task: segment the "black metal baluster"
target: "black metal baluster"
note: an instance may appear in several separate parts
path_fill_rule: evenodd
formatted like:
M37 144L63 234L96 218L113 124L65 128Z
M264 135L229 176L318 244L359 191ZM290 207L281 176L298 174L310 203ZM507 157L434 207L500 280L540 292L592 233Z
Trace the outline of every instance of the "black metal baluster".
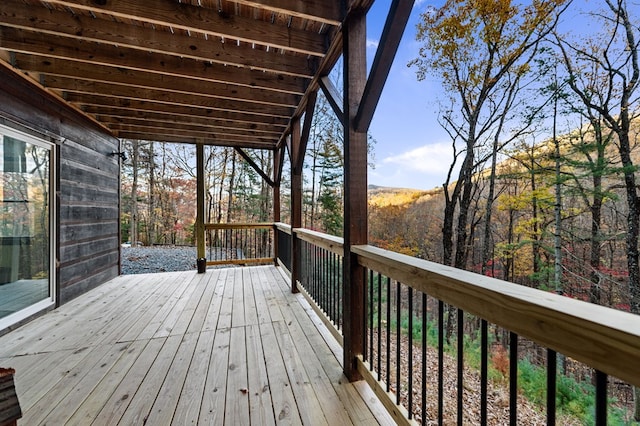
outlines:
M335 309L337 301L335 287L335 280L336 274L335 272L336 268L335 253L331 252L330 255L330 288L331 296L330 315L333 322L337 325L336 316L336 309Z
M399 405L400 404L401 368L401 302L401 283L396 281L396 325L396 404Z
M413 288L408 285L408 341L409 339L408 348L408 418L413 420Z
M374 290L373 281L374 277L373 270L369 270L369 304L368 302L369 310L369 352L370 370L373 371L374 365L373 360L374 362L373 342L374 344L374 308L373 310L374 303Z
M547 348L547 400L546 404L547 414L546 418L548 426L555 426L556 422L556 399L557 365L557 355L556 351Z
M464 315L462 309L457 309L457 424L461 426L463 423L464 411L463 413L464 391Z
M386 391L389 392L390 390L390 343L391 311L391 281L390 277L387 277L386 282L387 295L386 310Z
M510 375L509 379L510 383L509 390L510 398L509 396L510 414L510 426L517 426L517 401L518 391L517 387L518 369L518 336L515 332L510 332L510 344L509 353Z
M595 422L596 426L607 426L607 384L608 378L606 374L598 370L595 370L596 377L596 385L595 418Z
M378 381L382 380L381 379L381 360L382 356L381 351L381 343L382 333L381 329L382 313L382 307L381 303L382 295L382 282L381 275L378 271L377 276L377 298L378 296L377 305L377 312L378 316L377 321L377 331L378 335L377 344L377 363Z
M427 297L426 293L422 293L422 328L421 332L422 342L422 362L421 377L422 387L421 391L422 421L422 425L426 425L427 417L427 370L427 337L428 333L427 312Z
M322 252L322 260L323 264L322 273L322 284L323 304L322 309L328 317L328 294L327 292L328 286L327 277L328 279L327 270L328 270L327 265L327 256L328 252L323 249Z
M444 387L443 383L444 367L444 304L440 299L438 302L438 425L443 426L444 408Z
M488 414L487 409L487 395L488 373L488 325L486 320L481 320L481 398L480 402L481 410L481 425L486 426Z

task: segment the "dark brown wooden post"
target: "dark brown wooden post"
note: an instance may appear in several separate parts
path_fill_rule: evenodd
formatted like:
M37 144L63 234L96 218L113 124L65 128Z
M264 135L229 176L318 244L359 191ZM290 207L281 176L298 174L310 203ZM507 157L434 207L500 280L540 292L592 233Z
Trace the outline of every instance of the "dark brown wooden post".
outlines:
M273 191L273 221L276 223L281 221L281 200L280 196L281 170L281 166L283 159L282 155L284 148L280 146L274 153L274 163L273 172L274 176L273 180L274 184L272 189ZM278 264L278 256L279 252L278 239L278 230L274 226L274 237L273 242L274 258L274 262L277 267Z
M300 277L301 263L301 243L294 233L294 229L302 227L302 196L303 192L302 171L302 162L299 157L304 154L301 149L301 141L300 118L295 118L292 123L291 140L291 220L292 236L291 277L292 293L298 293L297 283Z
M204 146L201 142L196 144L197 188L196 186L197 196L196 235L197 251L197 267L198 273L204 273L206 270L205 243L205 228L204 223L205 217L204 210L205 202L204 197L205 191L204 178Z
M350 13L343 27L344 98L344 153L345 161L344 178L345 198L344 212L345 216L344 227L344 371L349 380L353 381L361 378L357 370L356 357L363 353L364 329L364 296L366 275L364 268L358 265L356 257L351 254L351 246L367 244L368 240L367 205L367 132L357 130L355 120L367 79L366 70L366 12L357 10Z

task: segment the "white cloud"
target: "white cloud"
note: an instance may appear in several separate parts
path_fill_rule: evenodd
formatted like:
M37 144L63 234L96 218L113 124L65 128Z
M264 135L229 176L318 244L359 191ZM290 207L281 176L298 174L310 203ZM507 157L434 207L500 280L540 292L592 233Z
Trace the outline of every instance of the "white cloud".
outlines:
M367 39L366 43L366 47L369 48L375 48L377 49L379 42L379 40L369 39Z
M394 165L422 173L441 176L447 173L452 160L452 149L450 145L442 142L425 145L397 155L387 157L382 160L382 163Z
M439 187L445 182L447 173L452 160L451 143L440 142L421 146L396 155L387 156L377 163L375 169L369 171L369 183L382 186L405 188L428 189Z

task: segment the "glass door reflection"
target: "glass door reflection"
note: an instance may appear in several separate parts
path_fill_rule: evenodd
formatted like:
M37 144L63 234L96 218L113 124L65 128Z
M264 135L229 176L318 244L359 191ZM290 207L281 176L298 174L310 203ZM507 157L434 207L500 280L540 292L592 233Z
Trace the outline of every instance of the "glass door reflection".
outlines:
M19 137L0 127L0 206L0 319L21 311L40 302L51 300L51 237L50 150L47 144Z

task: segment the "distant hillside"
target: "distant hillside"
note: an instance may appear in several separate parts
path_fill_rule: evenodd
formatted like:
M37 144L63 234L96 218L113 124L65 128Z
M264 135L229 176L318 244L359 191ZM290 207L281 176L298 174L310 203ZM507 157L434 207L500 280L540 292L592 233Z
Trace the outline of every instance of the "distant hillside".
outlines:
M381 207L390 206L398 206L413 203L431 198L442 191L438 189L426 190L421 190L406 188L401 188L385 187L373 185L369 185L368 190L369 204L375 206Z

